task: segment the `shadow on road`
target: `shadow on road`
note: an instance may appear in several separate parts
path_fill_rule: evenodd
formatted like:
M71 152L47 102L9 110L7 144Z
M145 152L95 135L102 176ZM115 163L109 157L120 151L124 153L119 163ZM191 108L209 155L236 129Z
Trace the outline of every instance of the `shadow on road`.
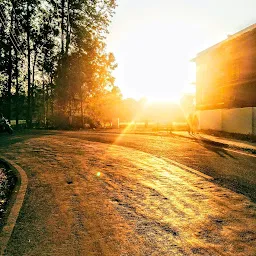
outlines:
M3 133L0 134L0 150L5 148L11 145L18 143L23 142L27 140L32 138L36 138L44 136L56 135L60 131L54 131L36 130L21 130L23 131L18 131L11 135Z
M209 150L217 154L221 157L226 158L224 157L229 157L235 159L235 157L226 150L224 149L227 148L227 145L222 143L210 140L203 138L199 135L195 136L196 135L192 135L193 139L194 137L198 143L202 146L208 150Z
M208 144L203 141L198 142L201 144L199 145L201 145L208 150L209 150L217 154L221 157L229 157L235 159L235 157L228 152L228 151L223 148L225 147L217 146L210 145Z

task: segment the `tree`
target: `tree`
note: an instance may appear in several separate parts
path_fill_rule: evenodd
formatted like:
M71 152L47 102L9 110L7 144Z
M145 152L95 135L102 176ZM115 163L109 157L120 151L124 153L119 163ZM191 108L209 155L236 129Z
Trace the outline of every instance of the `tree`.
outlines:
M26 119L28 127L32 127L32 120L36 120L40 123L47 125L54 116L62 115L66 118L71 115L79 114L82 120L89 102L96 97L107 94L107 90L111 91L114 85L114 79L110 73L116 66L113 54L106 52L104 42L108 26L117 3L113 0L97 0L93 1L79 0L3 0L0 4L1 11L0 16L0 83L1 95L0 107L11 120L13 105L15 110L16 124L18 124L19 118L23 115L21 106L26 108Z
M66 42L66 49L65 53L61 52L61 58L58 67L56 81L56 91L58 108L62 115L67 115L72 116L80 110L81 119L83 119L85 108L85 101L94 97L97 92L104 90L107 86L112 87L114 83L114 79L111 75L111 71L116 67L114 56L105 52L104 35L107 32L106 27L112 14L115 3L114 1L69 1L67 6L68 14L65 25L62 18L62 26L69 27L65 36ZM69 54L69 48L71 48L71 52ZM101 14L104 9L104 15Z

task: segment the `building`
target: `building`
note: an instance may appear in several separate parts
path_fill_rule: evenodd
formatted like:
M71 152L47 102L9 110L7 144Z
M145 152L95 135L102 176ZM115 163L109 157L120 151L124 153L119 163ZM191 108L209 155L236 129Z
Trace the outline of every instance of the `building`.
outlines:
M199 116L200 128L205 130L207 129L223 131L235 133L248 134L252 134L256 135L256 23L249 27L235 34L230 36L225 40L199 53L193 60L196 64L196 108Z

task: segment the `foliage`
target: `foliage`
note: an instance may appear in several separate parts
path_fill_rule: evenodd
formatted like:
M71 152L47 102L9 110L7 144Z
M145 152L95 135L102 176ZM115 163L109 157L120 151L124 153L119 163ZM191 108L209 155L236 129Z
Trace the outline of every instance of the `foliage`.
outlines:
M55 119L72 120L72 117L80 116L82 120L92 112L94 120L102 118L96 115L96 110L89 110L96 98L104 103L108 97L109 91L115 90L113 77L111 73L116 67L115 59L112 53L106 53L105 39L116 5L116 0L96 0L92 1L82 0L3 0L0 5L0 110L10 119L16 118L18 125L18 120L26 118L28 127L35 121L41 125L48 126L53 124ZM105 111L101 110L97 112L101 115Z

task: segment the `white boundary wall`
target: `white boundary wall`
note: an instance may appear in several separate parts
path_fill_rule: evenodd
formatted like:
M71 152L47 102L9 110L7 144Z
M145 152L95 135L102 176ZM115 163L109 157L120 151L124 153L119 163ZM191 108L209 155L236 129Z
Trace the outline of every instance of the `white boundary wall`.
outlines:
M251 106L247 108L224 109L208 110L204 110L198 111L199 121L200 125L200 129L205 130L209 129L213 130L222 131L233 133L248 134L252 134L256 135L256 107L252 108Z
M199 123L200 129L206 130L208 129L221 131L222 130L222 126L221 109L217 109L215 110L211 110L199 111Z

